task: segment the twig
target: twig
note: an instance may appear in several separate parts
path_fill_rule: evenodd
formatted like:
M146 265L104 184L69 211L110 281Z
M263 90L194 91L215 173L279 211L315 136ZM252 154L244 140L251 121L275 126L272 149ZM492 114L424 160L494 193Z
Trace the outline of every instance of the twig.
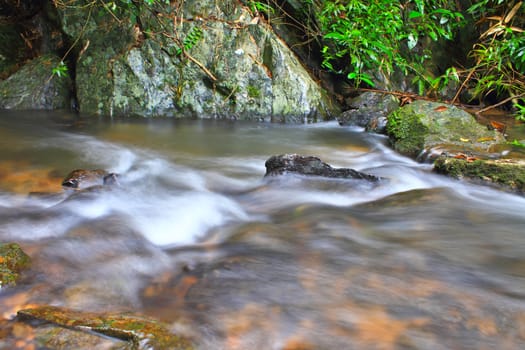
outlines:
M92 5L89 9L88 15L86 20L82 27L80 32L76 39L75 40L70 46L64 55L62 56L61 61L62 62L65 60L73 49L78 43L84 34L85 31L87 27L87 25L91 18L92 14L93 7ZM89 45L89 39L86 44L80 52L79 57L78 55L77 60L81 58L80 57L85 51ZM44 84L48 84L51 80L55 74L51 74L50 76ZM93 4L96 2L94 1L91 3Z
M215 82L217 79L212 72L207 69L203 64L196 59L194 58L188 53L184 50L183 45L178 38L173 36L166 33L161 33L165 36L173 40L177 43L178 46L182 48L181 53L182 54L191 61L199 67L202 71L208 75L211 80Z
M359 91L372 92L379 93L387 95L391 95L399 97L406 97L411 98L417 100L422 100L435 102L439 102L451 105L461 106L468 107L479 107L475 105L468 105L456 102L450 101L441 101L437 99L418 95L414 93L394 91L381 90L377 89L363 88L358 88L355 90Z
M517 98L525 97L525 93L521 93L521 94L509 97L493 105L488 106L477 111L476 114L480 114L487 111L502 105L514 99L519 99Z
M217 81L217 78L200 62L183 50L182 52L184 55L186 57L194 63L209 76L212 81Z
M461 92L466 85L469 80L470 80L472 76L475 72L476 71L475 67L473 67L458 89L453 99L452 98L452 103L456 103L454 102L458 99ZM476 68L479 64L479 61L476 65Z

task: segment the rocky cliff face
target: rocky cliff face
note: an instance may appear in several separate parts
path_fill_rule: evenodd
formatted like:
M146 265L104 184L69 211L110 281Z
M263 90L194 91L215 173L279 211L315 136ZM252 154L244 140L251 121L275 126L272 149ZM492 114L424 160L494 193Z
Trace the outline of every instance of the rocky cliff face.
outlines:
M225 0L218 2L196 1L174 2L168 6L154 8L131 3L128 8L118 8L113 11L99 7L97 2L78 0L58 4L56 8L48 9L48 18L53 18L72 47L68 57L80 111L104 115L181 116L268 120L280 122L295 122L325 120L337 113L337 108L326 94L310 76L292 52L264 21L237 1Z

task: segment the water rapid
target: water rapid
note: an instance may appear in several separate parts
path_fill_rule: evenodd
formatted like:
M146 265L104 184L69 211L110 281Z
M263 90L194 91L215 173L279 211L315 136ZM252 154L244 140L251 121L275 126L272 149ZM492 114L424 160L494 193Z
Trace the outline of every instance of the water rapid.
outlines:
M154 119L89 119L61 113L0 112L0 242L18 242L34 261L16 288L0 290L0 315L9 320L22 305L50 304L90 311L131 311L155 317L170 324L174 331L190 334L199 349L417 349L525 348L525 198L436 175L428 164L419 164L392 151L384 137L331 123L294 126L225 121ZM316 156L335 167L348 167L385 178L379 185L356 180L335 180L291 175L271 179L265 178L265 159L284 152ZM71 169L105 169L119 174L119 186L66 197L60 186L61 180Z

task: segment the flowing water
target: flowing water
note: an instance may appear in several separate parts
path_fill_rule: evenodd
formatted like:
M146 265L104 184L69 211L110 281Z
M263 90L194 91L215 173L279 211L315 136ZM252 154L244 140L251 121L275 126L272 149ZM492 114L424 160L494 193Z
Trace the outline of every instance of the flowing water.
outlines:
M200 349L525 349L525 198L433 174L429 165L420 164L391 152L385 138L331 123L291 126L239 122L160 119L107 120L56 113L0 113L0 242L18 242L34 261L16 288L0 290L0 310L6 319L26 305L49 304L90 311L131 311L164 320L177 332L191 336ZM385 178L379 185L354 180L331 180L290 175L272 179L264 178L266 158L283 153L314 155L335 167L349 167ZM120 174L118 187L63 199L60 184L65 175L76 168L102 168Z

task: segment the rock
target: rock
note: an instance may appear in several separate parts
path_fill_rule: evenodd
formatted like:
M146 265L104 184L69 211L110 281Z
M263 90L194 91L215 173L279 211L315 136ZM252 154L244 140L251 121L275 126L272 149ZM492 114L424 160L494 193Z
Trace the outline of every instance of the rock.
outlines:
M106 11L102 11L101 16L91 16L86 7L95 3L85 0L78 0L57 9L63 30L73 42L82 34L79 46L86 48L78 58L76 74L76 90L81 112L113 115L170 116L182 116L263 120L279 122L299 122L329 119L338 113L338 108L306 71L295 56L262 19L254 16L246 7L234 0L215 2L193 1L178 7L168 5L157 10L168 15L160 17L144 6L138 14L139 21L134 23L127 12L120 14L118 22ZM174 27L173 17L179 19Z
M388 117L387 132L390 137L394 149L402 154L415 158L421 161L432 161L443 152L451 151L456 152L475 152L480 154L490 152L499 143L504 141L503 135L494 130L488 130L486 126L480 125L472 115L454 106L438 103L418 100L391 113Z
M275 176L290 173L296 173L301 175L314 176L318 176L330 178L353 179L360 179L375 182L380 180L377 176L371 175L359 172L353 169L345 168L333 168L326 163L322 162L319 158L311 156L303 156L296 154L284 154L282 155L272 156L265 162L266 172L265 176Z
M19 272L30 265L30 258L21 248L17 243L0 243L0 289L5 286L15 285L19 277Z
M24 42L24 41L20 34L24 29L20 24L16 23L17 24L0 24L0 36L3 40L0 40L0 80L6 78L10 75L15 72L20 64L20 61L30 57L30 53Z
M56 76L52 74L52 69L60 64L60 58L53 55L44 55L30 61L8 78L0 82L0 108L24 110L29 109L61 109L70 107L71 93L71 88L72 84L70 78L66 76Z
M78 330L70 329L47 323L43 324L30 324L20 321L10 321L0 325L2 329L2 334L0 334L0 348L5 349L35 349L58 350L67 350L71 349L80 350L104 349L119 350L134 350L136 349L131 342L113 338L105 337L96 334Z
M525 162L522 160L500 159L496 160L476 160L470 161L463 159L452 158L445 156L440 156L434 163L434 170L438 173L448 175L455 178L468 180L476 183L487 184L491 184L509 190L521 193L525 193Z
M64 179L61 186L65 189L81 190L96 186L109 185L114 185L118 183L117 179L118 175L114 173L109 173L106 171L101 169L91 170L77 169L68 174Z
M342 113L338 118L339 124L342 125L354 125L367 128L365 130L379 133L386 133L387 116L392 112L399 107L399 102L394 96L371 92L365 92L350 101L350 109Z
M91 332L101 337L105 336L122 340L129 343L132 346L118 347L124 349L158 349L189 350L194 348L190 340L170 332L167 326L156 320L139 316L135 316L130 314L105 314L81 312L52 306L40 306L40 307L18 311L17 319L24 322L27 321L31 322L36 321L47 322L57 326L77 331L87 332ZM45 344L38 344L39 348L53 342L53 338L49 339L45 339ZM67 338L62 341L74 344L75 338ZM50 349L62 349L65 347L53 347ZM74 332L70 335L75 336Z

